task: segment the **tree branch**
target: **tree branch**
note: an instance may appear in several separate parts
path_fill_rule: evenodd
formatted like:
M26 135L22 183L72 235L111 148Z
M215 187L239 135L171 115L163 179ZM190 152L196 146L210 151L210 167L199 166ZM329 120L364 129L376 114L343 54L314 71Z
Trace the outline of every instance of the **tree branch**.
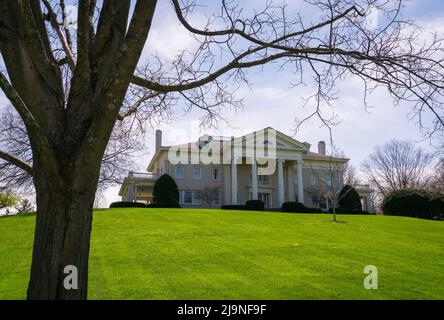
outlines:
M28 163L9 153L0 150L0 158L6 161L11 164L12 164L21 169L27 173L32 176L32 166Z

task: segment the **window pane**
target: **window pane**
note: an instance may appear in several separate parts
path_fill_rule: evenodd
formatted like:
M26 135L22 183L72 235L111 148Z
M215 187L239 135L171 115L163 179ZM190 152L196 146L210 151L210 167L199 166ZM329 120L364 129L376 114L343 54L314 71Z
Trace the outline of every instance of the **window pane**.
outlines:
M202 177L202 168L200 167L194 167L193 174L193 179L198 180L200 180Z
M218 181L220 176L220 170L218 168L214 168L212 171L213 179L214 181Z
M198 205L202 204L201 203L200 195L199 191L194 191L193 194L193 204Z
M190 191L185 191L184 194L184 203L187 204L192 204L192 192Z
M176 178L183 178L183 167L181 166L176 166Z
M220 192L215 192L212 198L212 205L220 205Z

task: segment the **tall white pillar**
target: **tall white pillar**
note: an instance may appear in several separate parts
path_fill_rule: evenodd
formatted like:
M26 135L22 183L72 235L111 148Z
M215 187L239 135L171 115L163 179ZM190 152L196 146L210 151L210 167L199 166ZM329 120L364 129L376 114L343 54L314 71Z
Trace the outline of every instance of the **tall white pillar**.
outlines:
M252 164L251 168L252 184L252 200L257 200L258 198L258 193L257 174L257 166L256 161L254 158Z
M238 192L237 187L237 166L236 159L234 158L232 159L231 168L231 201L233 205L237 205L238 204L237 197Z
M231 189L230 174L231 176L230 169L230 165L224 165L223 169L224 173L224 177L223 181L224 185L224 204L231 204Z
M294 189L293 170L293 165L288 165L287 168L287 175L288 193L288 201L295 201L294 193Z
M279 159L278 159L277 163L278 175L278 196L279 206L280 208L285 201L284 190L284 186L283 167L283 160Z
M302 160L298 160L297 163L297 169L298 187L298 202L305 204L304 203L304 190L303 183L302 164Z

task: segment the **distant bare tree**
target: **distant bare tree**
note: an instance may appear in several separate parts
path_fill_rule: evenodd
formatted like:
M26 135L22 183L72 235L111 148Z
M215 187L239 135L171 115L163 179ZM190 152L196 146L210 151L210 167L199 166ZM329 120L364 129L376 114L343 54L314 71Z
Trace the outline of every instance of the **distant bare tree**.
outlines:
M444 195L444 158L440 158L436 165L434 173L433 173L428 185L427 188L430 191Z
M205 187L204 190L203 190L199 192L199 195L202 201L203 201L211 208L213 203L217 198L218 195L220 195L220 188L217 186L213 187Z
M368 159L363 162L363 169L370 183L382 197L394 190L409 188L413 188L420 189L425 187L430 177L428 170L432 168L434 156L420 148L416 148L413 143L406 141L393 140L381 146L377 146L374 152L370 155Z
M344 175L344 185L356 186L362 183L361 182L361 181L359 177L358 178L358 173L356 167L349 163L348 162L345 166Z
M30 213L34 211L35 211L35 209L31 202L27 199L22 199L15 207L17 214L21 214Z
M115 125L103 157L102 162L98 185L98 194L110 186L120 183L122 178L127 173L127 169L135 166L133 160L136 155L142 151L144 131L138 126L134 126L131 121L119 121ZM9 155L13 155L27 163L32 163L32 152L27 133L24 123L12 107L6 107L0 115L0 132L2 132L0 139L0 149L7 152ZM32 175L28 172L0 157L0 188L12 188L23 193L33 193L33 188Z

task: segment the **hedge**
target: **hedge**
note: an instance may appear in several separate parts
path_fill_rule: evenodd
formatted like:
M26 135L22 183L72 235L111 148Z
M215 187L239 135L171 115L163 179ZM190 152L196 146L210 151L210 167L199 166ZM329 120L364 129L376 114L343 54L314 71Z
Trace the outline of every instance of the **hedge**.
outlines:
M298 202L284 202L282 206L282 211L286 212L295 213L305 213L307 209L302 203Z
M337 213L335 214L370 214L366 211L360 210L355 209L341 208L336 208L335 212ZM333 213L333 208L330 208L329 211L329 213Z
M258 211L262 211L265 209L265 205L263 201L261 200L250 200L245 203L246 210Z
M296 213L321 213L323 212L321 208L311 208L305 207L305 205L299 202L284 202L282 206L282 210L283 212Z
M222 204L221 209L226 210L246 210L246 206L244 205L223 205Z
M129 202L121 201L119 202L114 202L110 204L110 208L144 208L148 207L143 203L137 202Z
M411 189L402 189L400 190L392 191L384 198L382 206L382 210L385 215L405 216L423 218L431 218L431 206L430 201L427 195L423 192L419 190Z

